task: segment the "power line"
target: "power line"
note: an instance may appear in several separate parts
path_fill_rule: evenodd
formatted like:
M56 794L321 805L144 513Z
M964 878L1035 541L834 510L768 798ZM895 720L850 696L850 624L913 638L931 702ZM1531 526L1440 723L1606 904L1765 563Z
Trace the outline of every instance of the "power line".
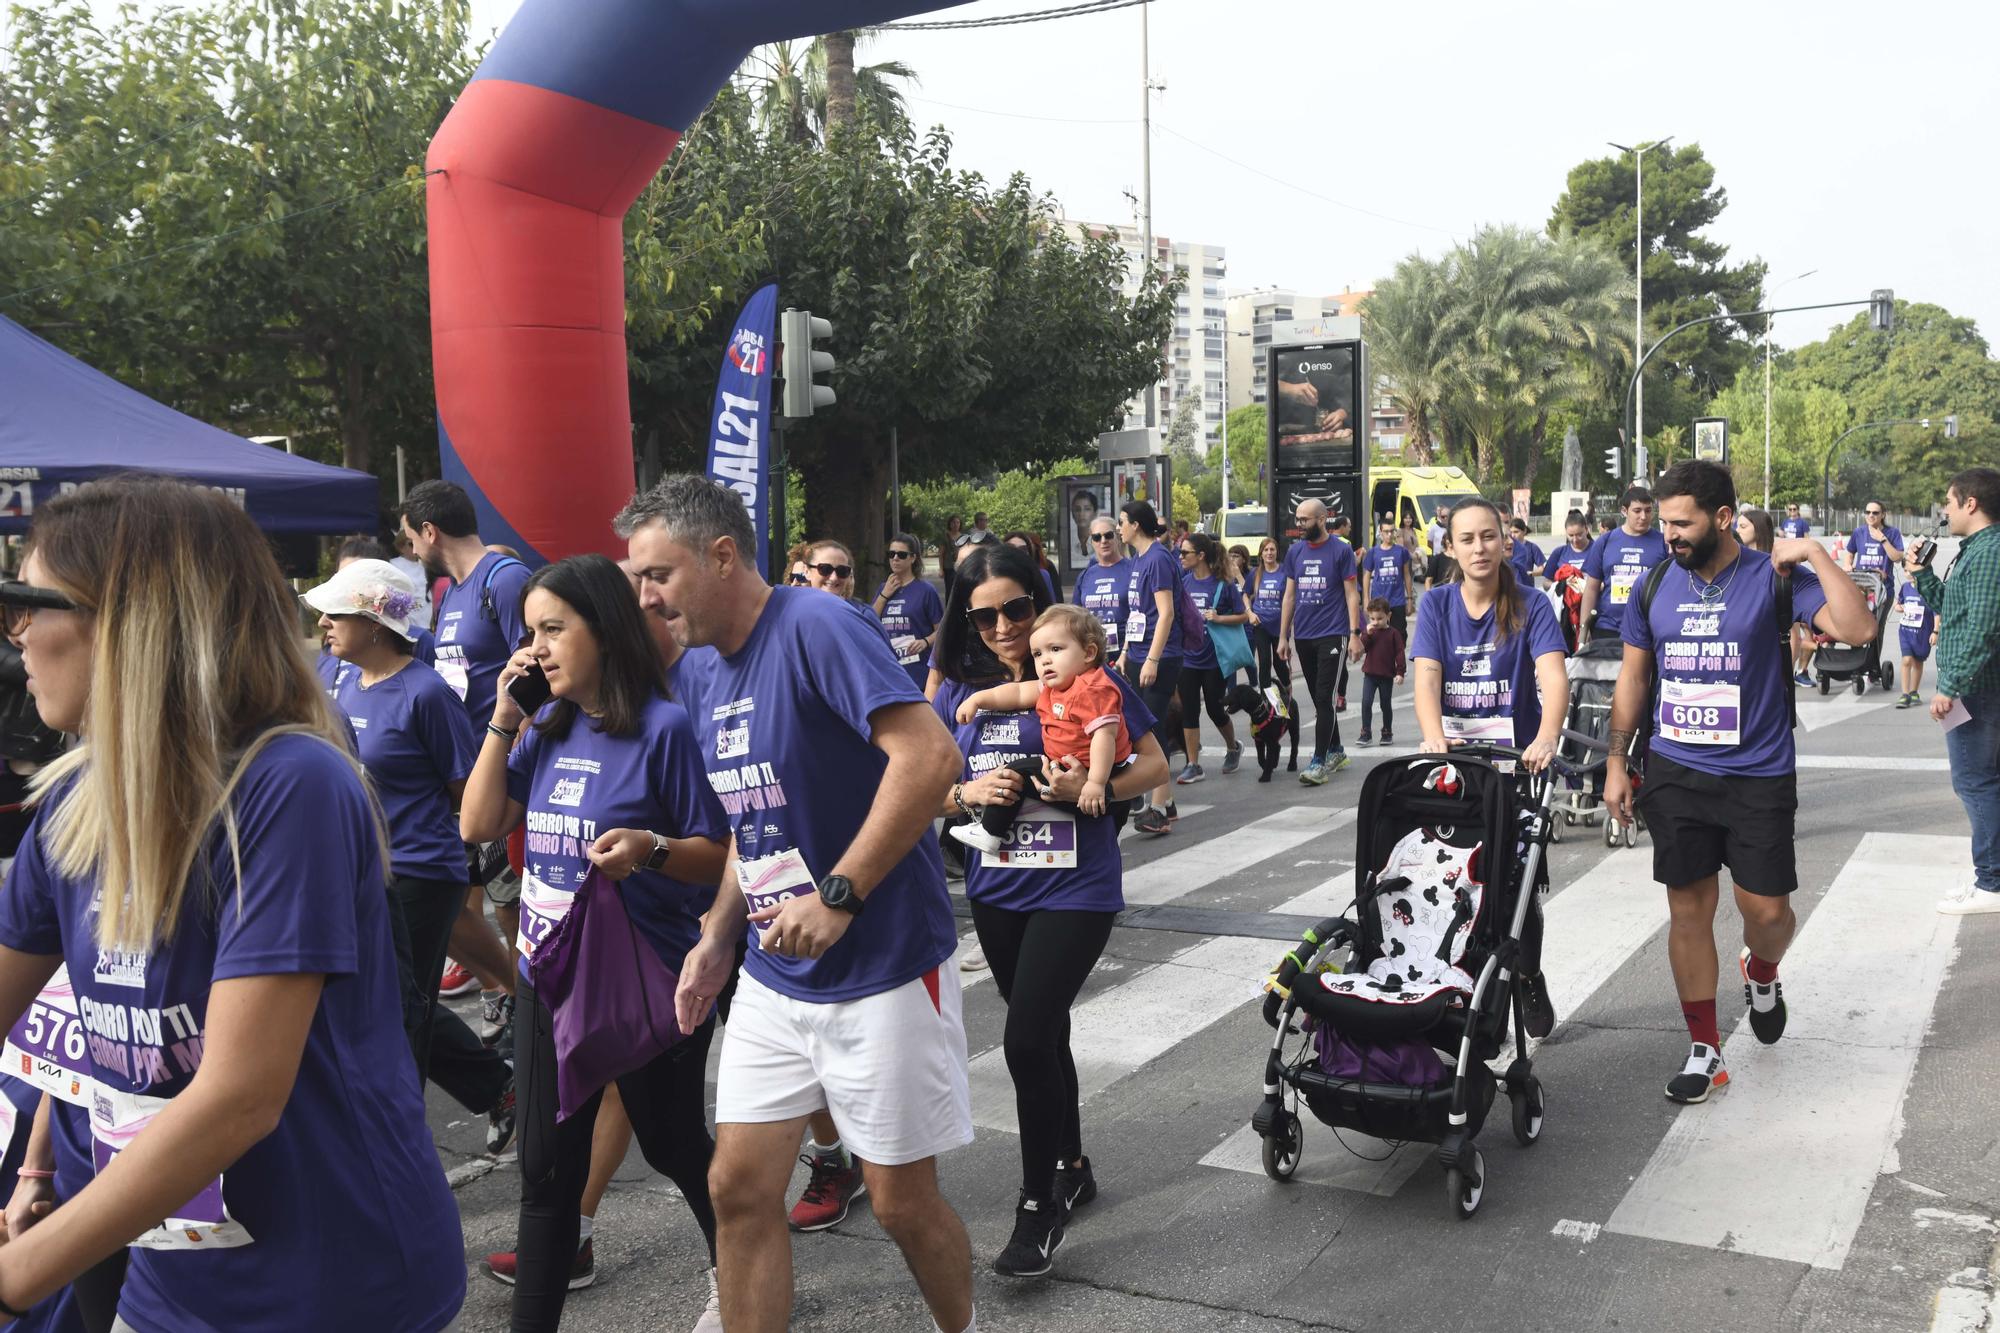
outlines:
M1228 155L1175 130L1154 118L1153 126L1200 150L1253 174L1307 196L1343 209L1385 221L1436 232L1456 238L1456 233L1447 228L1386 214L1341 200L1277 176Z
M442 173L441 169L433 169L414 177L402 176L379 185L272 217L268 217L132 259L89 271L55 282L12 292L0 297L0 305L74 285L87 280L230 239L254 230L288 223L297 219L328 211L365 198Z
M1104 13L1151 2L1148 0L1089 0L1089 2L1064 7L989 18L928 22L906 21L876 25L862 30L875 32L964 30L1025 24Z

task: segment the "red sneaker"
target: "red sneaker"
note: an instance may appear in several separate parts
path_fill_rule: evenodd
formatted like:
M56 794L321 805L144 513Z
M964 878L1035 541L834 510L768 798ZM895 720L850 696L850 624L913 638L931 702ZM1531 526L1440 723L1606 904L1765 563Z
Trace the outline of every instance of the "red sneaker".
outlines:
M586 1239L579 1246L567 1285L572 1291L588 1287L594 1284L594 1259L592 1239ZM517 1281L517 1254L513 1252L498 1252L487 1255L486 1267L490 1276L507 1285L515 1285Z
M808 1232L830 1228L845 1219L852 1201L866 1193L866 1186L858 1163L852 1162L843 1169L838 1157L825 1157L808 1154L800 1157L810 1168L810 1177L800 1199L790 1212L789 1223L794 1231Z
M479 982L468 970L455 961L450 961L442 975L439 986L439 998L453 998L479 991Z

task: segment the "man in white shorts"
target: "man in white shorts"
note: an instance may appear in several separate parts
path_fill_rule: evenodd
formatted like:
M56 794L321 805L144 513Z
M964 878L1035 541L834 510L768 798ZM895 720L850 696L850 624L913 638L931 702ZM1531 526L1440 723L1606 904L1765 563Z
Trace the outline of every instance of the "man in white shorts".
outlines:
M711 1170L724 1324L734 1333L779 1333L789 1321L793 1290L785 1195L809 1115L826 1108L862 1167L877 1219L899 1246L942 1333L974 1330L970 1246L965 1227L938 1190L935 1156L973 1138L960 986L941 972L957 940L932 818L963 765L957 748L864 609L808 589L770 588L758 572L750 517L736 492L695 475L676 475L636 498L619 517L645 604L684 646L713 645L718 655L693 720L710 781L732 819L732 845L723 885L681 976L677 1004L684 1028L703 1021L728 978L744 930L751 941L721 1049L717 1096L717 1148Z

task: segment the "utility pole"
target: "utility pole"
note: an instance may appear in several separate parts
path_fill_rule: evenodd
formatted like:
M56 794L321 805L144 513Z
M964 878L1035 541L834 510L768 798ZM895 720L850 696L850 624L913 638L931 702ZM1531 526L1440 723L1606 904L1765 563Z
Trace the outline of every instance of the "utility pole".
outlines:
M1153 86L1150 75L1149 34L1149 3L1142 3L1138 5L1141 16L1142 54L1142 173L1140 211L1142 252L1140 278L1142 284L1154 259L1150 157L1150 98ZM1147 427L1157 426L1157 380L1146 385L1144 422Z
M1643 326L1643 261L1646 241L1643 220L1643 157L1645 153L1665 146L1674 136L1670 136L1634 147L1613 143L1609 145L1634 155L1636 172L1634 221L1635 225L1635 331L1634 354L1636 359L1645 345ZM1636 449L1643 448L1643 382L1636 386L1634 437L1629 443ZM1633 477L1635 484L1644 484L1644 467L1635 457Z

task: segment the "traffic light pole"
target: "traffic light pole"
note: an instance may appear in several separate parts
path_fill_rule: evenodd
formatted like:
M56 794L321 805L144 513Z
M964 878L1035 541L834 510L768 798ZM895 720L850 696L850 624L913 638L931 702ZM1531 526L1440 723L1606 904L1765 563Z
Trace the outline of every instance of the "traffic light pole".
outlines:
M1633 419L1634 397L1645 367L1664 344L1683 331L1696 326L1727 321L1741 321L1783 313L1794 313L1818 309L1849 308L1856 306L1885 307L1893 313L1893 296L1885 290L1871 295L1868 299L1773 308L1744 312L1725 313L1689 320L1668 331L1647 350L1632 373L1624 399L1623 418L1623 446L1634 448L1634 467L1632 478L1633 484L1642 484L1646 480L1638 474L1638 442L1633 437ZM1877 328L1889 327L1878 323Z

